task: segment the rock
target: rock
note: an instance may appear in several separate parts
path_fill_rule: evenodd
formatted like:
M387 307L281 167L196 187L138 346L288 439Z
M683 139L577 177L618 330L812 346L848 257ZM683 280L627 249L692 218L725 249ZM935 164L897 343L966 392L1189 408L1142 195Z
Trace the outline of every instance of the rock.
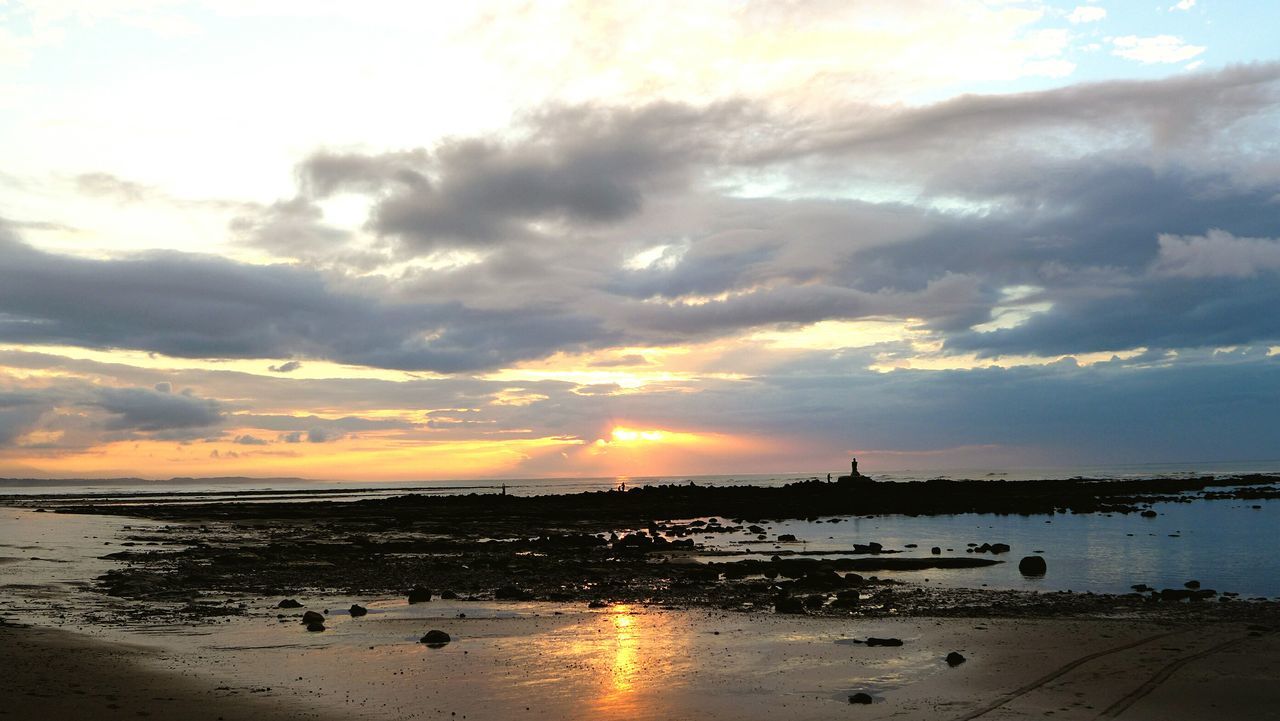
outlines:
M775 601L774 608L776 613L785 614L805 614L805 607L802 599L793 597L782 597Z
M431 647L441 647L450 642L451 638L449 634L440 630L431 630L424 635L419 641Z
M1191 598L1194 593L1188 589L1177 589L1167 588L1160 591L1159 597L1163 601L1179 601Z
M1019 571L1025 576L1042 576L1046 574L1047 570L1047 564L1044 558L1040 556L1025 556L1019 563Z
M990 553L997 554L1009 552L1011 548L1008 544L1000 543L990 544Z
M534 596L530 591L514 586L504 586L494 590L494 596L496 600L503 600L526 601L533 600Z
M751 525L746 529L752 534L757 534L757 535L765 533L765 529L758 525Z
M364 617L368 612L366 608L357 604L353 604L349 610L350 617Z
M1139 515L1144 518L1154 518L1158 516L1157 512L1153 510L1148 509L1141 512Z
M832 605L838 608L853 608L859 606L860 602L860 593L856 590L845 590L837 592L836 597Z
M894 647L903 646L903 640L895 638L886 638L868 637L865 644L869 647L881 646L890 647Z
M1197 580L1188 580L1184 585L1185 588L1194 590L1201 588L1201 583Z
M313 623L308 623L306 628L308 632L322 632L326 630L326 628L323 622L311 622Z
M440 595L441 598L445 600L456 600L460 597L457 593L451 590L444 590Z
M320 613L313 611L306 611L302 617L302 624L314 624L316 623L323 624L325 617Z
M952 651L945 658L946 663L951 667L955 667L963 663L967 660L961 653Z
M797 542L797 537L793 534L780 534L776 539L780 542Z
M815 594L806 597L803 602L806 609L814 610L822 608L825 604L827 599L825 595Z
M409 591L407 599L410 604L427 602L431 601L433 595L431 590L424 587L418 586Z
M1131 589L1139 593L1145 593L1154 590L1151 587L1144 583L1131 585Z
M940 555L941 553L941 548L936 546L931 548L931 553L934 555Z
M873 703L873 697L868 694L863 692L859 692L849 696L848 698L850 704L869 704Z
M601 600L594 600L588 603L588 608L595 609L605 608L609 605L605 601Z
M300 608L304 605L294 599L284 599L277 604L276 608L283 609L289 609Z

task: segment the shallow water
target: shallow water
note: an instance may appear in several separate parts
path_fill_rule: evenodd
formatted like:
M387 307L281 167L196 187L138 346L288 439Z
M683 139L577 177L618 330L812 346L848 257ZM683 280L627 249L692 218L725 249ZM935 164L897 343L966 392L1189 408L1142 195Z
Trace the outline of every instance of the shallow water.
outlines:
M1271 552L1280 542L1280 500L1200 500L1189 503L1157 503L1152 507L1161 515L1148 519L1135 514L1079 514L1029 515L962 514L939 516L908 516L844 517L837 523L790 520L767 524L771 539L778 534L795 534L797 543L760 542L749 534L721 534L697 540L711 548L753 553L747 557L767 558L781 551L851 551L854 543L880 542L887 549L903 551L895 557L932 557L931 546L942 547L944 556L966 555L967 544L1007 543L1013 550L997 556L982 554L1006 562L986 568L883 573L876 575L932 585L1051 591L1126 593L1135 583L1180 588L1187 580L1199 580L1204 588L1237 592L1247 597L1280 595L1280 555ZM1025 578L1016 569L1019 558L1042 551L1050 570L1042 578ZM865 557L841 554L824 558Z

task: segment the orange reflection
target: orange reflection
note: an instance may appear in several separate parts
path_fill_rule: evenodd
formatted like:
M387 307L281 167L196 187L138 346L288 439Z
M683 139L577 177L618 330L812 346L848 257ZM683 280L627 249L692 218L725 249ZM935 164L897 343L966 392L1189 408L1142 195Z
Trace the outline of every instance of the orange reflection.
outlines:
M610 706L617 706L618 696L631 693L634 687L633 681L638 669L639 642L635 616L631 614L631 608L625 604L614 607L613 617L615 649L611 674L613 689L605 698Z

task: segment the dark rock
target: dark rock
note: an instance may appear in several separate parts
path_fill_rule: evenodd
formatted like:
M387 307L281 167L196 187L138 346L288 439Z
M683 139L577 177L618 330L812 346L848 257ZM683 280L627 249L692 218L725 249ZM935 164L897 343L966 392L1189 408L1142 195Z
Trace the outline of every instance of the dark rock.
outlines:
M427 588L419 586L410 590L408 594L408 603L413 604L427 602L431 601L433 595L431 590Z
M1167 588L1160 591L1159 597L1163 601L1178 601L1191 598L1193 593L1190 589L1177 589Z
M364 617L368 612L366 608L357 604L352 604L349 610L350 617Z
M844 590L837 593L832 605L838 608L856 608L860 603L860 593L856 590Z
M869 647L881 646L890 647L894 647L903 646L903 640L895 638L886 638L868 637L865 644Z
M460 597L455 591L449 590L444 590L440 595L441 599L448 600L456 600Z
M1047 564L1044 558L1040 556L1028 556L1021 559L1018 567L1021 574L1028 576L1042 576L1046 574L1047 570Z
M323 622L311 622L313 623L308 623L306 628L308 632L322 632L326 630L326 628Z
M1139 514L1141 517L1148 518L1154 518L1158 516L1157 512L1153 510L1148 509L1143 511Z
M277 604L276 608L283 609L289 609L300 608L304 605L294 599L284 599Z
M594 600L588 603L588 608L595 609L605 608L609 605L605 601L599 600Z
M797 537L793 534L780 534L776 539L780 542L797 542Z
M431 630L424 635L419 641L431 647L441 647L450 642L451 638L446 632L439 630Z
M1201 584L1198 580L1188 580L1184 585L1185 588L1194 590L1200 588Z
M780 597L775 601L774 608L776 613L785 614L805 614L805 608L804 603L801 598L789 597Z
M803 604L806 609L814 610L822 608L826 603L827 598L823 595L816 594L805 597Z
M963 655L957 652L950 652L945 659L946 663L951 667L955 667L963 663L967 660Z
M534 597L530 591L514 586L504 586L494 590L494 596L496 600L532 601Z
M765 529L758 525L751 525L747 527L747 531L753 534L757 534L757 535L765 533Z
M302 624L324 623L325 617L321 614L314 611L306 611L302 617Z
M1142 583L1131 585L1131 589L1139 593L1145 593L1154 590L1149 585Z
M931 548L931 553L934 555L940 555L941 553L941 548L936 546Z
M859 692L849 696L848 699L850 704L869 704L873 703L873 697L868 694L863 692Z

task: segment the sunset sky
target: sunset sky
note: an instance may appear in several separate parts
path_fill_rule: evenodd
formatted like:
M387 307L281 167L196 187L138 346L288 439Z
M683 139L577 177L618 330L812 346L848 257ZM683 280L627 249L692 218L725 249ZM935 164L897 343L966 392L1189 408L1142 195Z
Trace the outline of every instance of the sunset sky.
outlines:
M1280 3L1201 0L1042 2L1029 0L441 3L222 0L0 1L0 476L290 476L387 479L838 471L856 453L868 470L1280 458Z

